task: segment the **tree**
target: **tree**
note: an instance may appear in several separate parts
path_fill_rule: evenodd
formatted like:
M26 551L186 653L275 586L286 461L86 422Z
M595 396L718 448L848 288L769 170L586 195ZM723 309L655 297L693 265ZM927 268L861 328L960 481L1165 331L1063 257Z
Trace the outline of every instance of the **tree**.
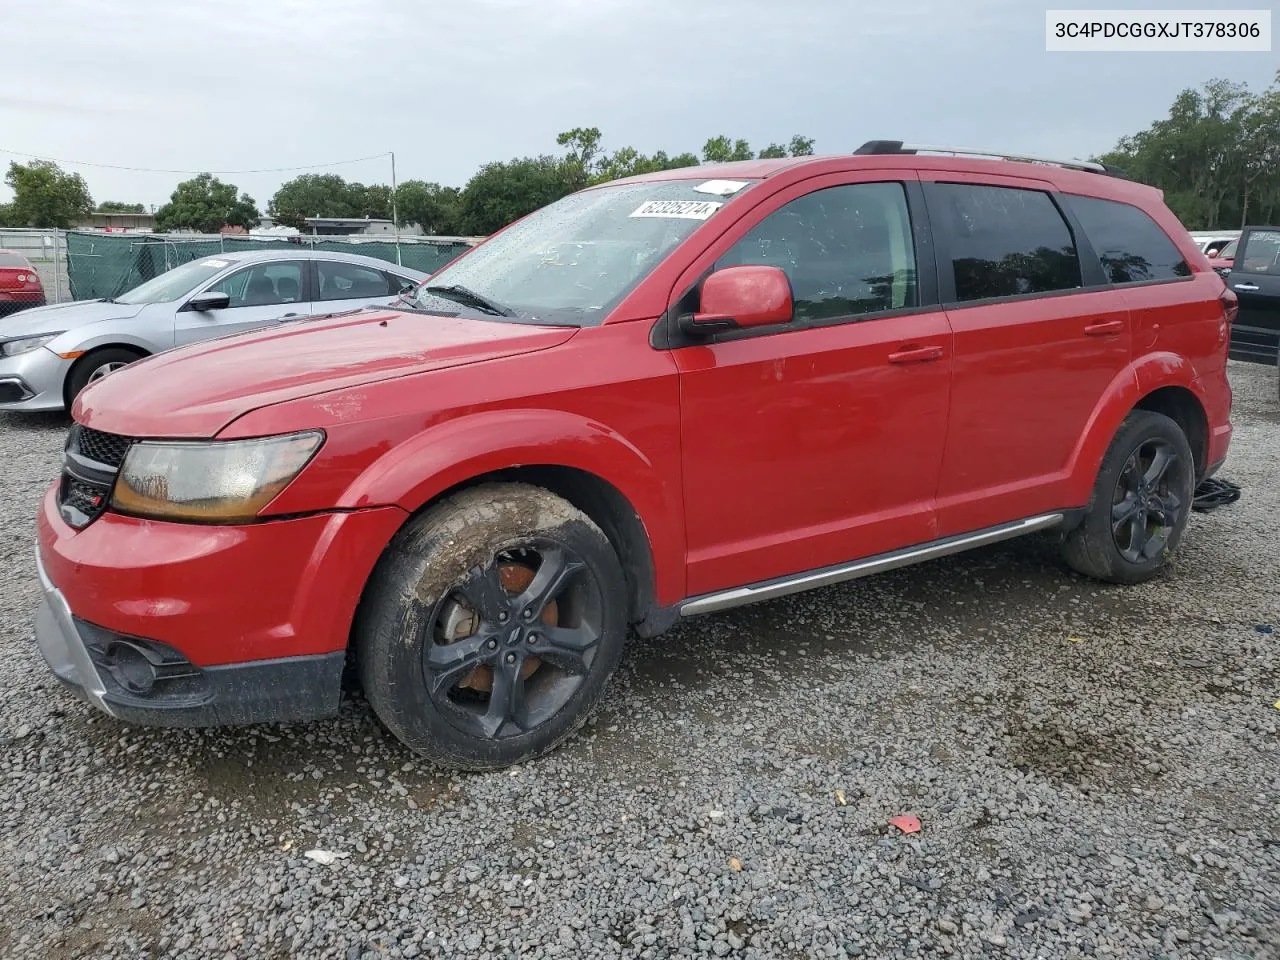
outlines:
M259 214L253 199L243 192L237 196L237 186L224 183L208 173L203 173L192 179L182 182L176 187L169 201L156 212L156 226L159 231L190 230L207 233L217 233L223 226L234 225L249 228L257 225Z
M552 156L539 156L486 164L470 179L460 193L461 229L468 234L485 235L495 231L517 219L578 189L582 169L574 162Z
M811 156L814 154L814 139L798 135L794 135L790 141L788 149L790 157Z
M277 190L268 205L268 215L278 223L304 230L306 217L364 218L391 219L391 191L389 186L378 184L367 186L358 182L347 182L340 176L333 174L303 174L285 183Z
M309 217L352 217L356 215L349 185L342 177L334 174L303 174L283 184L274 195L268 205L268 215L278 223L300 229L305 228L305 219Z
M631 147L625 147L615 151L606 157L598 165L590 183L601 183L626 177L678 168L699 165L699 159L694 153L684 153L671 157L664 151L660 150L651 155L646 155Z
M97 213L112 213L141 214L146 212L144 205L140 203L128 203L116 201L104 201L99 203L96 209Z
M93 202L85 182L79 174L66 173L53 162L35 160L27 164L11 163L5 180L14 193L13 201L4 207L2 218L6 226L14 226L67 229L80 223L93 209Z
M586 186L591 180L596 170L596 162L602 137L601 131L597 127L583 128L579 127L562 133L557 136L557 144L570 149L564 161L577 171L581 186Z
M367 186L360 183L351 183L348 188L351 206L356 212L352 216L379 219L390 219L392 214L391 191L389 186L380 184Z
M772 143L757 154L759 159L776 159L790 157L811 156L814 152L814 139L799 135L794 135L787 146Z
M401 223L417 224L428 235L455 235L461 232L460 215L460 190L452 187L442 187L439 183L410 180L398 185L396 193L397 212Z
M703 160L707 162L727 162L752 159L754 155L747 141L740 139L731 142L728 137L721 135L707 140L703 148Z
M1121 139L1114 150L1099 158L1105 163L1122 168L1128 175L1162 189L1169 207L1189 229L1236 227L1249 222L1267 222L1280 213L1280 85L1280 71L1271 87L1256 95L1245 85L1213 79L1198 89L1183 90L1175 99L1166 118L1155 122L1147 129Z

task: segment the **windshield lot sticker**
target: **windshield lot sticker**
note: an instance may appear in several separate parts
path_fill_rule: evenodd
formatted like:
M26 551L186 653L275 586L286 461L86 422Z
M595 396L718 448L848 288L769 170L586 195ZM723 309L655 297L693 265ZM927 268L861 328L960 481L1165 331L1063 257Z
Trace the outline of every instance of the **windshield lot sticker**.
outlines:
M213 259L200 262L202 266L216 267L220 268L229 265L229 261Z
M694 187L694 191L720 196L730 196L747 186L747 182L719 179L713 179Z
M660 201L652 200L644 203L629 216L635 218L665 218L703 220L707 219L718 209L723 206L721 202L681 200Z

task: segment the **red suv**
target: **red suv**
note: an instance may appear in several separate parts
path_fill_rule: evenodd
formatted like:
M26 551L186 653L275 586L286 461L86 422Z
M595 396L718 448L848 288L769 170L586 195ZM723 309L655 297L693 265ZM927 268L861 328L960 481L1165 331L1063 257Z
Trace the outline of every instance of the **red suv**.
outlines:
M1138 583L1156 575L1179 545L1196 483L1225 459L1231 431L1225 362L1235 300L1154 190L1088 165L978 158L876 140L853 155L761 161L673 170L590 188L526 217L462 256L396 306L347 312L171 350L104 377L76 400L63 473L44 498L39 518L40 646L56 674L109 714L130 721L185 725L304 719L334 713L348 651L377 716L413 750L457 767L494 768L544 752L570 735L600 699L630 629L649 636L685 617L818 587L1034 532L1058 531L1070 566L1107 582Z

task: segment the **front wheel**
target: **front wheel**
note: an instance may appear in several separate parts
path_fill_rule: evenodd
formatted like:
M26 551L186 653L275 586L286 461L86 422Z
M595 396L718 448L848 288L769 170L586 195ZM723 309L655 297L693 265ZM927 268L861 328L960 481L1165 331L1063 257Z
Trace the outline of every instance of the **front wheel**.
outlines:
M1195 464L1187 438L1179 425L1169 417L1152 411L1136 410L1126 418L1103 460L1087 515L1082 524L1069 534L1064 545L1064 557L1076 571L1103 581L1127 584L1141 583L1157 575L1175 551L1190 516L1195 482Z
M89 352L78 360L68 373L64 390L66 407L68 411L76 398L88 385L142 358L138 352L124 348L108 347Z
M386 727L414 751L448 766L492 770L546 753L572 734L595 707L620 659L626 632L626 592L622 570L608 539L585 514L546 490L521 483L485 484L451 496L409 522L389 546L372 577L356 619L354 638L359 673L369 702Z

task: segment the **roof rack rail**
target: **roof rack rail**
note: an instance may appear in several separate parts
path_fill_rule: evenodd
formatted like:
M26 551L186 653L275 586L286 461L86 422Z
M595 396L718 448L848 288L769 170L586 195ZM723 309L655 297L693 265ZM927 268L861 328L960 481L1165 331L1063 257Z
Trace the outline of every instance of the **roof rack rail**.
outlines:
M854 151L854 155L879 155L932 153L993 158L1022 162L1045 164L1097 173L1110 174L1119 172L1095 161L1059 160L1020 154L1013 154L997 151L906 143L892 140L870 140Z

